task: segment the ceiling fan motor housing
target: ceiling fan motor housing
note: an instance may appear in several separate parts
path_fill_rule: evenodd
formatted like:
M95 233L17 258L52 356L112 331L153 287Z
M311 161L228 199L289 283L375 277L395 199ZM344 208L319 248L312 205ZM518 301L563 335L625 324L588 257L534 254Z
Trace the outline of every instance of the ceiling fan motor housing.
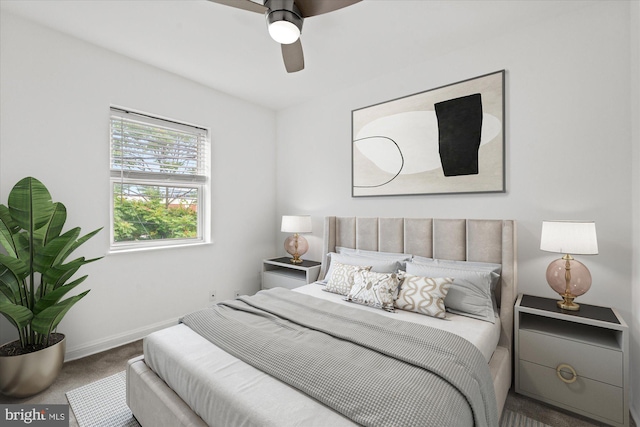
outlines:
M304 19L301 12L295 4L294 0L265 0L264 5L269 9L266 14L267 24L270 25L275 22L284 21L294 24L301 33Z

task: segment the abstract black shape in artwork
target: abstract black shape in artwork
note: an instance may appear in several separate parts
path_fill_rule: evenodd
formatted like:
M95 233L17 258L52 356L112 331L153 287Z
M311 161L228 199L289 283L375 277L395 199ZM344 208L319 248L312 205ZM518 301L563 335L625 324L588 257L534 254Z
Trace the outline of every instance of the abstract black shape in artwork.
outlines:
M481 94L478 93L441 102L435 104L435 110L438 122L439 138L439 151L442 165L445 176L454 176L478 174L478 151L480 146L483 115Z

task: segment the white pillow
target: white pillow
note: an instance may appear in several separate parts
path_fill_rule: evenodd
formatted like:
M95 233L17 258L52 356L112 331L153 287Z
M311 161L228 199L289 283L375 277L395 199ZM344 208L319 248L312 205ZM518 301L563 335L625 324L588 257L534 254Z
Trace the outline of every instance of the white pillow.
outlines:
M333 273L331 277L328 281L324 289L325 291L342 295L348 295L354 283L354 276L356 272L363 271L369 271L372 266L360 266L343 264L335 262L335 264Z
M494 309L493 295L492 291L500 276L492 271L485 270L475 271L463 269L413 263L407 263L407 273L417 276L428 277L453 277L453 282L444 301L448 311L458 314L495 323L496 313Z
M445 298L453 282L453 278L433 278L417 276L405 273L403 279L397 298L394 303L395 307L406 311L410 311L442 319L446 318L446 311Z
M360 304L382 309L390 312L394 312L394 296L398 288L399 282L399 276L395 273L378 273L360 270L354 273L354 283L345 300Z

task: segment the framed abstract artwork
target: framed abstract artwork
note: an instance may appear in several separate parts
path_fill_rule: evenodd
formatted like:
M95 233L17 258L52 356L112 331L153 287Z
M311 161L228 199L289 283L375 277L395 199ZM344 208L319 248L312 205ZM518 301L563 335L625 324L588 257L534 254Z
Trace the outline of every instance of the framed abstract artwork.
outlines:
M404 195L505 192L505 117L504 96L505 70L488 74L352 111L352 197Z

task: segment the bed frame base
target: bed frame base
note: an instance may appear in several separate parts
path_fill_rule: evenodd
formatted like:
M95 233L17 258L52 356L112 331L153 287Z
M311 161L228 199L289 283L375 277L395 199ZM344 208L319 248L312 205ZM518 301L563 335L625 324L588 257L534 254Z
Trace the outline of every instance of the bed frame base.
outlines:
M126 379L127 385L126 402L141 426L170 427L207 427L206 423L161 379L145 364L143 355L128 361Z

